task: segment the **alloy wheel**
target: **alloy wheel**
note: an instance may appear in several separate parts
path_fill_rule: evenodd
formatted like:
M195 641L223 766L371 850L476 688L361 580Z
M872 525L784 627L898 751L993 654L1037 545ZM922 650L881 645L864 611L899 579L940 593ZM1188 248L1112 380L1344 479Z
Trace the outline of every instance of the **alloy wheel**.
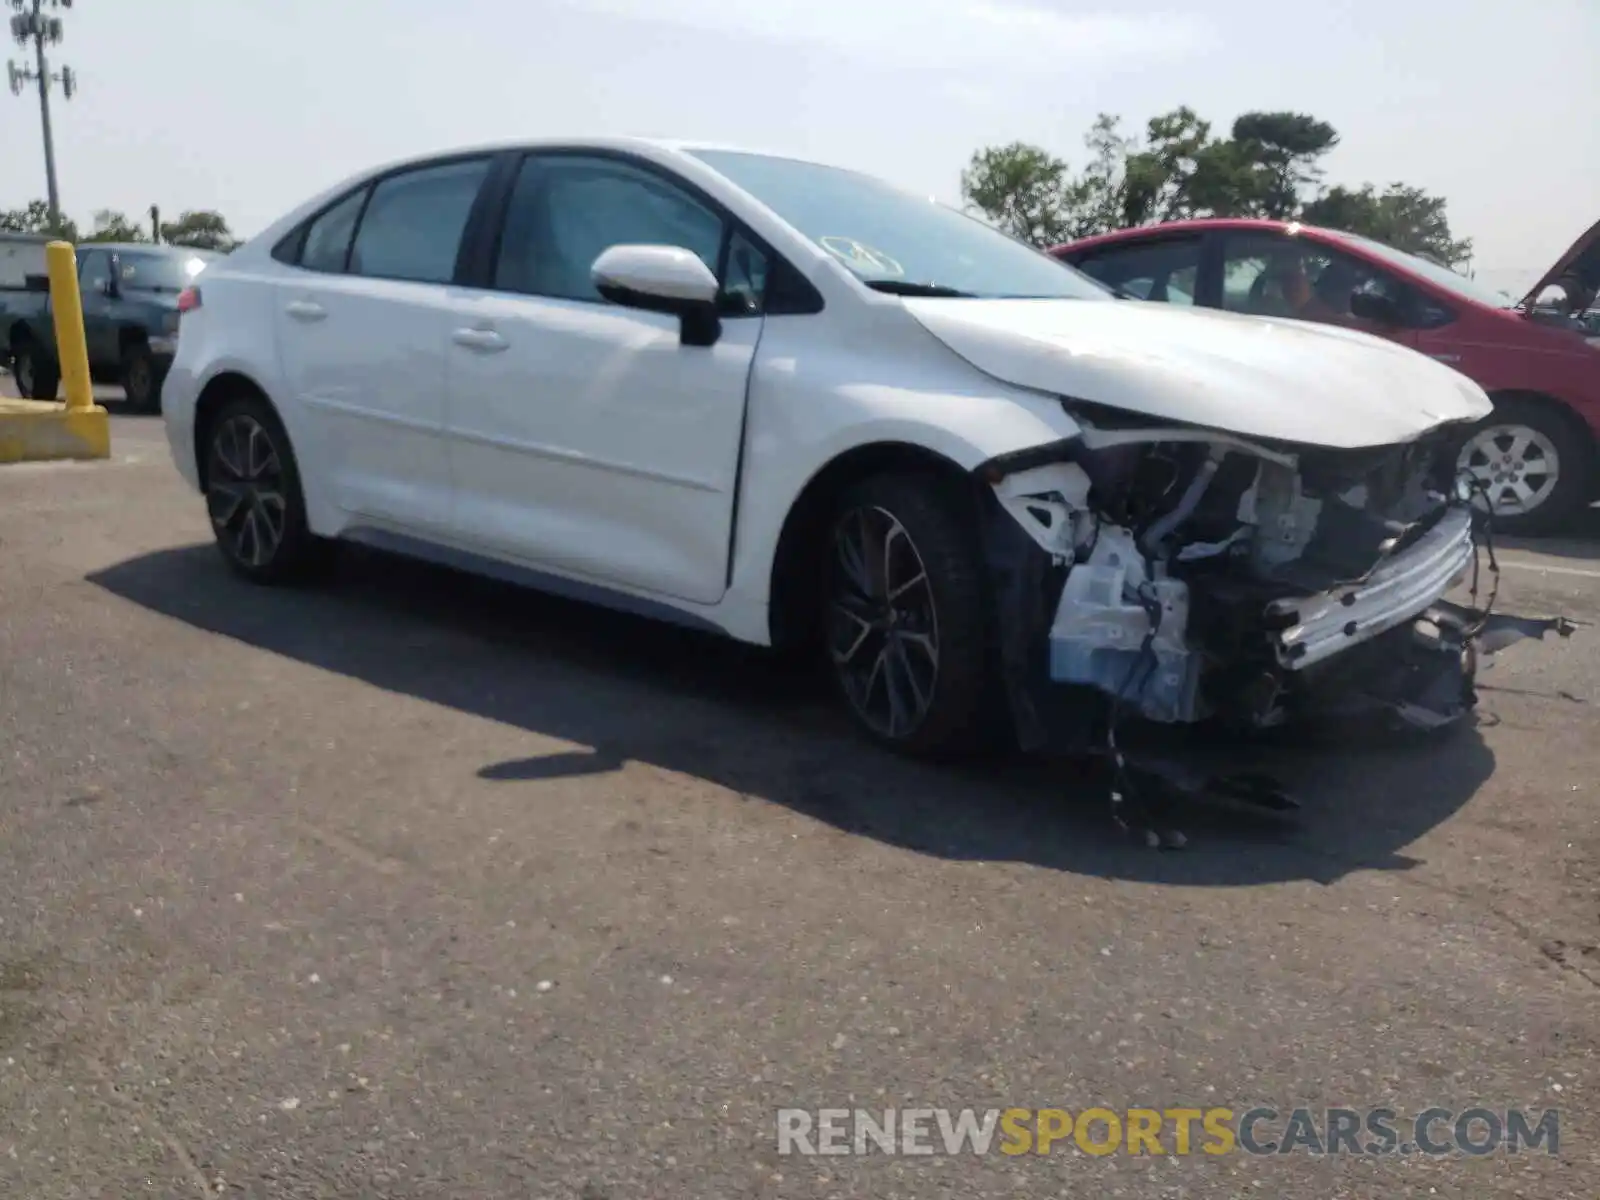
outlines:
M237 560L246 567L261 568L271 562L284 541L287 517L282 460L270 432L252 416L242 414L230 417L217 428L211 439L207 484L207 509L217 537Z
M936 605L925 564L904 525L886 509L873 506L851 509L834 528L829 595L828 637L832 662L847 699L861 720L878 735L895 740L916 731L928 714L939 678L939 631Z
M16 353L13 364L14 376L19 395L23 397L31 397L34 389L35 371L34 359L31 351L25 349Z
M1486 496L1496 515L1528 514L1547 502L1557 486L1560 475L1560 457L1555 445L1547 435L1526 425L1505 424L1491 426L1479 431L1463 447L1458 458L1458 470L1469 473L1481 490L1477 503L1482 507Z

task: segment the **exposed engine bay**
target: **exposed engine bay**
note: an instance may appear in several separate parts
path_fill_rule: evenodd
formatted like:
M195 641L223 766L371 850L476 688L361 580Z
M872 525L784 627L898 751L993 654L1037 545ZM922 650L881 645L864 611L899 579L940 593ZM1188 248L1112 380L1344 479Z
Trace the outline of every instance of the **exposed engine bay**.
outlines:
M1168 725L1215 720L1242 730L1260 730L1317 714L1379 712L1404 725L1427 728L1451 724L1473 709L1478 637L1489 628L1492 599L1482 608L1446 603L1445 594L1470 578L1475 599L1487 521L1455 475L1444 429L1411 443L1359 450L1259 443L1214 431L1143 422L1119 413L1075 411L1083 432L1073 439L979 468L1006 519L991 519L989 543L1009 690L1023 745L1038 747L1057 739L1065 715L1090 742L1129 715ZM1021 552L1018 529L1033 546Z

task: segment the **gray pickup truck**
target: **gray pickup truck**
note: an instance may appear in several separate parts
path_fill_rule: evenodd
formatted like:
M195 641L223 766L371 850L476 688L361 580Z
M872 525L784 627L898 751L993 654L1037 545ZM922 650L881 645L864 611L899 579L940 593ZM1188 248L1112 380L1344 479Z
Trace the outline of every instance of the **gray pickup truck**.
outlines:
M178 296L218 253L184 247L138 243L93 243L77 246L79 279L91 376L98 382L117 382L123 386L130 409L148 412L159 410L161 385L175 352L178 323ZM43 274L41 247L39 272L27 271L0 289L0 329L5 333L0 349L9 359L18 389L26 398L54 399L59 389L60 373L47 280Z

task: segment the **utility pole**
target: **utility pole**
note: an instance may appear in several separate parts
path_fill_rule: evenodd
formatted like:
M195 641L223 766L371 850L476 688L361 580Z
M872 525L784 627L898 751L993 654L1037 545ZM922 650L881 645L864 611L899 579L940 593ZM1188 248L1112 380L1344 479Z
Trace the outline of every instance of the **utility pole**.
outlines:
M49 100L50 87L53 82L61 85L65 99L70 100L76 91L76 76L69 66L52 75L45 51L46 45L59 45L63 36L63 23L59 17L45 15L44 10L71 9L72 0L8 0L16 13L10 21L10 30L17 44L25 49L31 44L35 53L35 66L20 66L8 60L9 84L13 95L21 95L27 83L36 83L39 99L47 181L49 214L53 228L59 228L61 223L60 197L57 181Z

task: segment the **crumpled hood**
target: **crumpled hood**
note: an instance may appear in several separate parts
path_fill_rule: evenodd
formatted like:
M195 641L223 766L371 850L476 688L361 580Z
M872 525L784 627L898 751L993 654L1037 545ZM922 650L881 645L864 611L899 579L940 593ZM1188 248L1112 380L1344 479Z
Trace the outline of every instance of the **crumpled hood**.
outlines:
M1492 406L1482 389L1462 374L1419 353L1370 335L1337 327L1132 301L908 299L905 308L934 336L981 371L1007 383L1162 419L1254 437L1338 448L1356 448L1403 443L1447 422L1473 421L1488 415Z

